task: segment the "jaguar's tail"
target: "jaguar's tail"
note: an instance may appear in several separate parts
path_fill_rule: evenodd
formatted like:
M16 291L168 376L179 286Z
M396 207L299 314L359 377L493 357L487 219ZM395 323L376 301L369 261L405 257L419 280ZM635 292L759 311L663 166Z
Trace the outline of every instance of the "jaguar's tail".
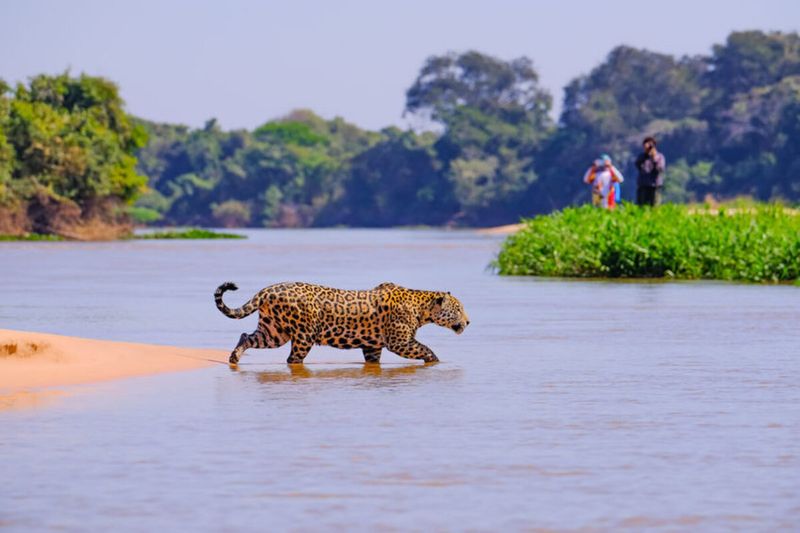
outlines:
M255 312L260 307L261 301L261 292L254 295L249 301L239 308L233 309L229 308L223 301L223 294L229 290L238 290L238 288L233 282L225 282L216 289L214 296L217 308L227 317L235 319L241 319Z

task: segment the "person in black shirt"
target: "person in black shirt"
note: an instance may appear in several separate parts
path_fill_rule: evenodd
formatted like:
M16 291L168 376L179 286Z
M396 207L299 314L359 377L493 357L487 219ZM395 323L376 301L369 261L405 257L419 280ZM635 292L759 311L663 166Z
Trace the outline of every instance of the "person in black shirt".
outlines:
M660 204L661 196L661 190L663 186L665 169L665 158L656 148L656 140L652 137L646 137L643 142L643 151L637 158L635 164L638 171L637 186L637 205L642 205L655 206Z

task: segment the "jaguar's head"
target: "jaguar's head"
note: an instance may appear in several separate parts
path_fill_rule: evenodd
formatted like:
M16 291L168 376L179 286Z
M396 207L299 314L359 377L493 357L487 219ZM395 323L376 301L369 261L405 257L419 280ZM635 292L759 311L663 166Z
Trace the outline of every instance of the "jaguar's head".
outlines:
M442 293L433 299L431 310L431 318L432 322L440 326L451 329L457 334L461 334L470 323L469 319L460 301L449 293Z

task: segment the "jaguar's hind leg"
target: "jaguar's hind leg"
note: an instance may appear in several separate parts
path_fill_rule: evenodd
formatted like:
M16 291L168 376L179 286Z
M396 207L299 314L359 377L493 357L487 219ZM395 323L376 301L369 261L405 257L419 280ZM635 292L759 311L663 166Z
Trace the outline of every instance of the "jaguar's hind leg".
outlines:
M308 354L312 346L311 343L296 339L292 339L291 351L287 361L288 364L302 364L305 358Z
M278 337L272 336L267 332L261 330L257 330L251 334L243 333L236 347L231 354L229 359L229 363L234 365L238 363L244 351L250 348L276 348L283 344Z
M257 331L252 334L242 333L236 346L229 357L229 364L234 365L238 363L241 356L247 349L256 345L257 343L256 335Z
M381 348L376 348L366 347L362 349L364 358L366 363L373 363L375 364L380 363L380 359L382 350Z

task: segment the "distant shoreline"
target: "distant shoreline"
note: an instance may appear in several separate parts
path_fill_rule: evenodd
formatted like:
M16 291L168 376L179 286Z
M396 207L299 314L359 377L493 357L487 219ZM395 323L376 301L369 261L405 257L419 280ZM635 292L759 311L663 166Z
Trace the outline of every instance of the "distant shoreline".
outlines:
M525 223L518 223L512 224L505 225L486 228L480 228L476 230L478 234L489 235L499 235L501 236L514 234L520 230L525 227Z
M96 239L78 239L49 234L37 234L33 233L18 235L8 235L0 234L0 243L5 242L112 242L136 240L193 240L216 239L247 239L245 235L201 228L194 228L178 230L156 227L146 227L147 232L113 239L106 238ZM342 227L338 226L322 227L277 227L263 228L243 227L229 228L234 231L251 230L314 230L343 229L362 230L366 229L405 230L472 231L481 235L497 235L501 236L513 234L524 227L524 223L519 223L490 227L417 226L377 227Z
M507 236L515 234L527 226L526 222L515 223L489 227L419 226L401 226L379 227L348 226L298 227L253 227L245 226L241 227L225 228L233 231L252 230L267 230L272 229L279 230L350 229L354 230L373 229L400 230L414 230L419 229L448 231L452 230L463 231L472 231L480 235L497 236ZM155 226L146 226L138 229L147 230L147 232L114 239L85 239L92 242L103 241L149 240L168 239L172 240L233 239L246 239L244 235L222 231L218 229L194 228L174 228ZM728 215L743 214L753 214L758 211L752 207L728 207L688 206L687 213L692 214L715 216L719 215L722 210ZM75 239L58 235L44 234L0 235L0 242L24 242L83 241L84 239ZM800 216L800 209L783 207L781 211L790 216ZM547 216L542 214L530 217Z
M227 352L221 350L201 349L99 340L33 332L0 329L0 410L36 406L48 401L52 398L66 394L65 387L154 374L203 368L219 363L227 365Z
M0 234L0 242L61 242L65 241L78 242L107 242L137 240L196 240L219 239L246 239L243 235L198 228L192 228L176 230L156 228L146 233L129 235L113 238L106 237L96 238L78 238L53 234L24 233L17 235L8 235Z

